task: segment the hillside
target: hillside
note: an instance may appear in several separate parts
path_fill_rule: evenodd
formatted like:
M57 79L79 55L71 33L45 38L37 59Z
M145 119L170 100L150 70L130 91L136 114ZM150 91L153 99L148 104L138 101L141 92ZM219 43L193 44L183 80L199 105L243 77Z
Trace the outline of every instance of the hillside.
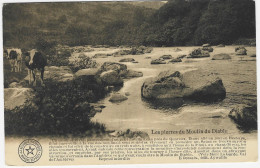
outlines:
M70 45L104 44L111 45L144 45L157 46L200 45L204 43L218 44L220 43L231 44L240 39L255 38L255 3L251 0L172 0L167 3L163 2L90 2L66 3L31 3L5 4L3 8L3 25L4 47L11 47L32 48L36 42L42 39L56 43Z

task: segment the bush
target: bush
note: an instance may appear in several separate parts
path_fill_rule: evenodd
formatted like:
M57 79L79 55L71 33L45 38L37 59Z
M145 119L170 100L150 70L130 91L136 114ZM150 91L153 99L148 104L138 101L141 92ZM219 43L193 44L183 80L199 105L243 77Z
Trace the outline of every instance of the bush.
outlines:
M48 56L48 65L53 66L68 66L69 64L69 57L71 56L71 52L67 50L63 50L65 51L56 51L57 54L55 54Z
M25 106L11 110L5 110L5 131L6 135L34 135L32 136L41 135L59 135L66 136L67 134L71 134L79 136L94 136L101 136L105 131L105 126L98 123L92 123L90 120L91 106L87 104L84 108L76 108L79 103L84 102L95 102L105 96L106 92L103 85L93 81L86 82L79 79L74 81L59 83L50 80L45 82L47 87L43 88L37 88L35 99L35 106L32 106L28 101Z
M95 60L93 60L89 57L83 57L79 58L73 62L71 64L70 62L70 67L73 72L76 72L81 69L94 68L95 68L99 65L98 64Z

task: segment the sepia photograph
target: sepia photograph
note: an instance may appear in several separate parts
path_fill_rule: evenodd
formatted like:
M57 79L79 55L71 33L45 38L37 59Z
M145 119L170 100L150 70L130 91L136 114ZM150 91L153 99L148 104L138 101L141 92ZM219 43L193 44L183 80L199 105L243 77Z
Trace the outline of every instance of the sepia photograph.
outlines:
M2 110L4 114L5 165L25 166L38 165L77 165L183 163L254 162L258 160L257 82L256 45L256 8L254 0L175 0L155 1L101 1L60 2L10 2L2 4L3 82L4 106Z

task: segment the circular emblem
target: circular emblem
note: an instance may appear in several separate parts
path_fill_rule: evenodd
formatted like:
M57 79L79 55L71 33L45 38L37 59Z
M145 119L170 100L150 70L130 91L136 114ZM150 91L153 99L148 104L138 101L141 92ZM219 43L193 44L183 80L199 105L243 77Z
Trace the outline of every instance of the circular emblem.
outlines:
M42 148L39 142L33 139L26 139L28 140L24 140L19 146L18 151L19 156L21 159L22 160L27 163L32 163L36 162L41 158L42 152Z

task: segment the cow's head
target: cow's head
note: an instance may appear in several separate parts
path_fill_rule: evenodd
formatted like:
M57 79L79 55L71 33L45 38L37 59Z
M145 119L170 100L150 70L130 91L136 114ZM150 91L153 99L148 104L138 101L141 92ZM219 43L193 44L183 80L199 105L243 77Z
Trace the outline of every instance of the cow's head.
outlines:
M33 50L29 51L30 61L29 60L29 65L32 65L33 64L33 60L34 56L37 51L36 49L31 49Z

